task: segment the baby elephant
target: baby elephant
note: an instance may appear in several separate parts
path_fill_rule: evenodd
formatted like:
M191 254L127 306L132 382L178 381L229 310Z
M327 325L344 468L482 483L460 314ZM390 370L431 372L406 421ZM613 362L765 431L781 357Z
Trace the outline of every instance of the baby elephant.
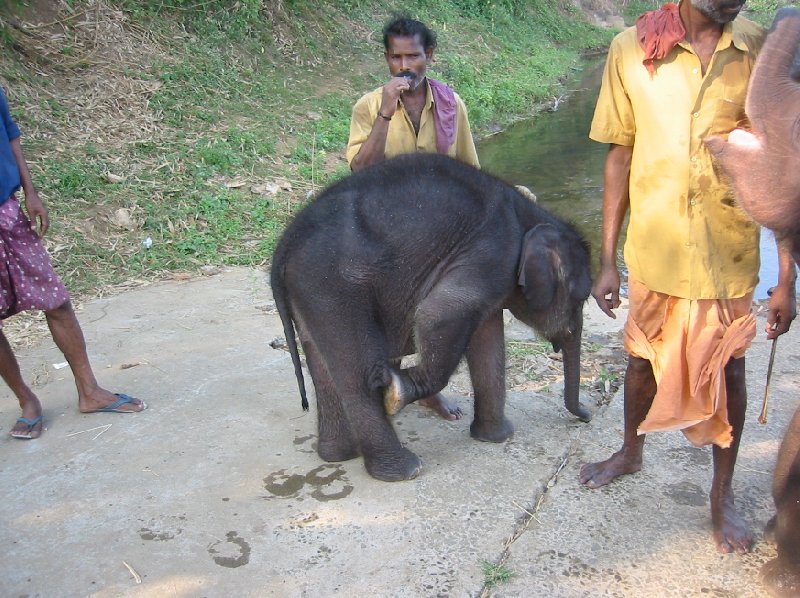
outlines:
M414 478L420 472L421 459L401 445L388 417L409 403L442 391L465 354L474 390L474 419L469 430L475 439L499 443L513 436L512 424L505 417L505 358L502 310L506 308L564 352L566 408L585 422L590 415L579 403L581 312L591 286L587 243L574 230L500 180L446 156L409 153L351 175L327 189L289 224L274 253L271 274L272 290L292 357L304 409L308 407L294 328L300 339L316 392L318 411L318 454L326 461L343 461L362 454L368 473L379 480L394 481ZM417 352L418 364L405 370L396 368L397 357Z

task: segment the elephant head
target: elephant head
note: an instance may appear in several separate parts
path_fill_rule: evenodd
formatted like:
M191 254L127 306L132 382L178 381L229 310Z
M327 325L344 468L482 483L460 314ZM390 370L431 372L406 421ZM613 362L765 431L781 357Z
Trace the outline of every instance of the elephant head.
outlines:
M752 127L751 132L737 129L730 133L727 141L719 137L711 137L704 140L707 146L731 181L740 205L759 223L774 230L779 238L788 238L793 241L795 259L800 262L800 9L784 8L778 12L764 46L759 56L750 81L746 103L746 111Z
M590 293L591 285L588 245L577 232L563 224L556 225L548 223L538 225L527 231L524 237L518 270L518 287L524 300L513 303L509 308L515 317L531 326L551 342L555 351L562 351L564 368L564 400L566 409L583 421L590 421L591 415L579 402L581 337L583 321L583 306Z

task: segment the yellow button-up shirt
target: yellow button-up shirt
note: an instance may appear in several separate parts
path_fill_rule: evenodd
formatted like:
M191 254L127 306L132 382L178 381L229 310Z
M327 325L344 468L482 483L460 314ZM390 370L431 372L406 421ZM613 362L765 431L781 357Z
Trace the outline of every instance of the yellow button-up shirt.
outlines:
M437 153L434 114L434 102L430 88L426 80L426 102L421 115L419 131L417 134L409 117L402 105L402 101L398 101L398 107L389 125L384 153L387 158L406 153L422 152ZM363 95L353 107L349 138L346 154L348 162L352 161L369 135L381 105L383 87ZM456 93L457 117L455 139L447 151L447 155L455 158L479 168L478 158L470 128L466 108L463 101Z
M629 184L630 214L624 250L625 260L630 274L652 290L687 299L737 298L752 290L758 282L759 254L759 227L736 205L731 188L714 165L702 139L710 135L726 136L730 131L747 123L744 107L748 81L766 32L759 26L740 17L726 25L705 75L699 59L687 42L682 41L662 60L655 62L656 71L652 79L642 62L644 55L633 27L617 35L610 47L600 93L589 136L599 142L633 147Z

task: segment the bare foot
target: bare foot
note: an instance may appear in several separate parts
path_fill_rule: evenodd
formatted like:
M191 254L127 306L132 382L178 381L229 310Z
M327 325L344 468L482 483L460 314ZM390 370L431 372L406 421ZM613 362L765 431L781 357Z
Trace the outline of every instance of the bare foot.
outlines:
M628 455L624 448L615 453L608 459L602 462L585 464L581 469L579 476L580 482L589 488L596 489L609 483L621 475L630 474L637 472L641 469L642 460L640 451L634 451L634 455Z
M433 410L442 418L448 421L454 421L462 418L463 413L458 405L445 398L441 393L440 393L418 400L418 403Z
M711 500L712 522L714 531L713 536L719 552L744 554L748 552L752 546L753 539L744 521L735 509L733 496L729 492L720 498L715 500L712 492Z
M81 413L109 412L126 413L134 413L143 411L147 406L145 402L139 399L120 393L114 393L98 387L95 391L87 395L79 397L79 409Z
M37 439L41 434L43 429L42 414L42 405L34 393L30 392L24 400L21 417L17 420L12 428L10 433L12 437L20 439Z

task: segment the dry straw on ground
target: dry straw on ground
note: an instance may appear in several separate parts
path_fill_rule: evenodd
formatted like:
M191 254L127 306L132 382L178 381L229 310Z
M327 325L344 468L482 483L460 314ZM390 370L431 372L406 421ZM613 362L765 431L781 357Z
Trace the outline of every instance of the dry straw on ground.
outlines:
M21 63L24 69L47 79L49 85L30 84L22 77L2 82L25 116L25 138L48 141L51 152L90 141L107 145L123 144L151 138L157 130L158 115L149 110L149 98L161 84L148 73L161 45L156 36L130 21L125 13L100 0L91 0L75 9L65 1L49 2L35 1L26 14L31 20L8 15L4 18L17 54L0 59L4 72L14 73L10 61ZM44 124L53 121L53 104L62 106L57 130ZM160 59L169 60L165 52Z

